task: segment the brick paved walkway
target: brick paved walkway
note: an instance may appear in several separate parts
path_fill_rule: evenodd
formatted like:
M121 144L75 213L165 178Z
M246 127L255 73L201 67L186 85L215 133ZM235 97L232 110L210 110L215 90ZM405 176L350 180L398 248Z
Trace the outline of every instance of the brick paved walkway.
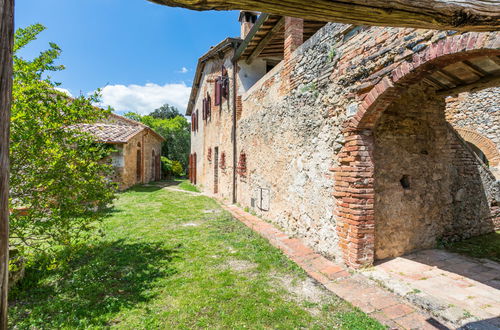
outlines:
M425 308L431 309L434 315L449 322L457 328L466 325L475 324L474 328L483 329L500 329L500 264L489 260L472 258L442 250L431 249L416 252L408 255L381 262L362 273L375 279L391 290Z
M350 274L346 269L316 253L296 238L291 238L270 224L246 212L235 206L222 206L236 218L268 240L274 246L282 250L287 256L301 267L313 278L322 284L331 291L389 327L397 329L446 329L446 327L427 314L414 307L399 296L371 283L367 278L358 273Z

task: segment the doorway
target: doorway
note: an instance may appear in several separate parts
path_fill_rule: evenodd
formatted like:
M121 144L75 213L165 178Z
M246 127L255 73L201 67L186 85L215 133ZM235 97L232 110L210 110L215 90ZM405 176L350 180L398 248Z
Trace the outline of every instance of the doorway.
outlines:
M155 152L156 151L152 150L151 167L151 179L152 181L156 181L157 180L156 169L156 157Z
M137 152L136 167L135 165L136 171L136 179L137 183L143 182L142 181L142 158L141 145L139 142L137 145Z
M218 192L218 154L218 147L215 147L214 156L214 193L217 194Z

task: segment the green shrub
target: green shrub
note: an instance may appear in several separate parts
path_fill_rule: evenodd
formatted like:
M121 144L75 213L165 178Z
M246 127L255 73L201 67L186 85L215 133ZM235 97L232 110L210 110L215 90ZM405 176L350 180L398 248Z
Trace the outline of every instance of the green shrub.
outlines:
M184 171L182 165L179 161L172 161L172 174L173 172L174 176L179 177L184 175Z
M181 163L178 161L171 160L166 157L161 157L162 168L163 172L167 178L178 177L183 176L184 174L184 170Z

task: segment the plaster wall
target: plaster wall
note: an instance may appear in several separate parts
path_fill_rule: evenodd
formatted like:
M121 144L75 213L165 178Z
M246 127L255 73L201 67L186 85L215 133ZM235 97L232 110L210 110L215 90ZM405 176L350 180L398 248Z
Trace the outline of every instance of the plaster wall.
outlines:
M233 151L232 146L232 110L233 90L232 86L233 68L231 61L232 51L226 53L222 59L218 58L212 58L206 63L200 83L201 87L195 101L194 111L198 110L199 122L197 131L191 133L191 153L197 153L197 183L203 192L221 199L228 201L232 200ZM222 65L226 68L230 82L230 86L229 96L223 99L220 105L215 106L215 94L214 89L215 83L215 79L221 75ZM211 108L211 116L203 121L202 111L203 99L210 95L212 101ZM218 148L218 156L217 161L215 158L215 148ZM224 153L225 164L220 163L223 157ZM209 160L209 150L211 150L211 156ZM215 189L217 185L217 194Z

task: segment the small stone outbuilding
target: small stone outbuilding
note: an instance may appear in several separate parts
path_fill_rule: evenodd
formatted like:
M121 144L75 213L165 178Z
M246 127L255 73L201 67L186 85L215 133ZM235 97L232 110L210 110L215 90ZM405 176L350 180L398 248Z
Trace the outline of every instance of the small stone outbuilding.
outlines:
M164 138L149 127L143 124L127 118L114 114L110 114L106 119L101 122L92 124L82 124L78 126L80 130L90 133L95 136L97 141L106 144L113 145L115 150L111 154L112 164L115 169L113 180L119 184L119 189L123 190L137 184L161 180L161 149Z

